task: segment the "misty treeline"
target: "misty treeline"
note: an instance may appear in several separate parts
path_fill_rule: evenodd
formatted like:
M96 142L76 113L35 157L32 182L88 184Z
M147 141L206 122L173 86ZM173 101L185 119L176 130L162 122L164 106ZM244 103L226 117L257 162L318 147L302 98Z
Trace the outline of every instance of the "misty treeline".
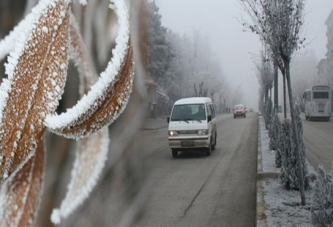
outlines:
M172 105L177 99L186 97L197 96L204 96L211 97L219 112L222 112L222 106L231 105L233 100L240 101L241 92L236 93L231 95L231 91L224 75L222 66L219 57L211 46L208 38L198 30L194 29L191 35L177 33L168 28L164 27L161 23L162 15L160 15L158 6L153 1L148 4L148 29L149 51L149 73L151 78L159 87L160 91L168 96L169 100L169 105Z

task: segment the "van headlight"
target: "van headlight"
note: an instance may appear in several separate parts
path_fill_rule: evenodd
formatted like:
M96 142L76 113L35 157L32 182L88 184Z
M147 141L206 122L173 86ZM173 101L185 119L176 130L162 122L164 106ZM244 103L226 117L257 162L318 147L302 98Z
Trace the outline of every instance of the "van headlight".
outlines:
M178 132L173 130L170 130L169 132L169 136L177 136L178 134Z
M206 129L202 130L198 130L197 134L198 132L198 135L207 135L208 134L208 130Z

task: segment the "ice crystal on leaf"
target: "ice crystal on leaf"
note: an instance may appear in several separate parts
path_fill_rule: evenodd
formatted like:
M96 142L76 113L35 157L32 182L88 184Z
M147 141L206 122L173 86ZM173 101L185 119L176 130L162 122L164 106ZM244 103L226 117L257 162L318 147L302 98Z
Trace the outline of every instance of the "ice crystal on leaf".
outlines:
M112 123L120 114L124 109L127 103L132 88L133 74L132 49L130 48L129 25L128 13L124 1L115 1L114 6L120 27L119 34L116 40L116 46L112 52L113 56L106 69L101 75L100 79L92 86L91 91L80 100L74 107L59 115L49 115L45 121L47 126L51 131L69 138L82 138L101 129L104 125Z
M40 201L43 182L44 160L44 146L43 141L44 133L47 129L60 135L70 138L79 139L76 153L76 157L67 194L59 209L55 210L52 216L53 223L59 223L61 219L66 217L87 198L103 168L107 155L109 139L107 126L115 120L126 107L132 88L134 73L133 54L129 31L129 20L126 6L123 0L110 1L110 8L115 11L118 19L119 31L116 41L116 46L112 51L112 57L105 71L98 77L86 51L74 18L71 14L70 0L41 0L28 16L17 25L9 35L0 41L0 58L4 58L9 53L6 71L8 78L3 81L0 88L0 226L33 226ZM54 114L63 93L66 80L69 57L74 61L80 75L80 93L82 97L74 107L59 115ZM80 4L86 4L85 0L80 0Z
M13 174L1 185L0 198L0 227L6 227L27 226L27 220L32 226L37 214L36 211L40 202L42 185L43 180L42 178L44 166L44 158L45 154L43 141L40 141L35 153L27 162L23 164L22 168L19 169Z
M20 33L20 40L16 42L14 51L10 53L6 67L6 71L8 78L1 84L0 91L0 96L3 97L0 101L0 153L3 158L2 167L0 170L0 182L2 183L5 176L10 175L23 161L31 156L35 152L38 142L42 138L45 128L43 122L47 114L54 113L62 94L67 74L67 67L61 67L68 64L68 56L67 51L61 51L61 48L68 49L68 37L69 9L68 4L59 1L56 7L45 7L48 1L45 0L34 9L33 13L34 17L30 17L25 30ZM41 27L48 27L50 32L55 24L59 24L59 18L62 18L62 22L58 29L49 33L41 33ZM55 91L53 84L57 84L60 89ZM53 72L58 72L58 76L54 76ZM52 49L55 53L54 55L50 54ZM10 155L13 151L15 155ZM64 11L68 13L60 13Z

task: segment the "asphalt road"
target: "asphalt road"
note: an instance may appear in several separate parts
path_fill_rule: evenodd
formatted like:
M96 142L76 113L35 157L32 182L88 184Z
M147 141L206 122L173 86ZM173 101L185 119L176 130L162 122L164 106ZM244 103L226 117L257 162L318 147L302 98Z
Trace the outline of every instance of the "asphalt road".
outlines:
M257 148L258 115L254 113L249 113L246 118L240 118L234 119L231 114L218 116L218 136L216 149L211 156L205 156L203 152L193 152L181 153L177 158L173 158L167 142L167 127L154 130L143 130L146 148L143 152L145 159L145 165L149 173L148 180L148 197L142 219L138 226L147 227L180 227L227 226L248 227L255 226L256 200Z
M306 152L307 160L316 171L318 167L321 164L328 173L332 170L333 152L333 139L332 135L333 131L333 122L332 118L329 122L319 121L306 121L303 113L302 112L303 126L304 129L303 134L304 142L306 146Z

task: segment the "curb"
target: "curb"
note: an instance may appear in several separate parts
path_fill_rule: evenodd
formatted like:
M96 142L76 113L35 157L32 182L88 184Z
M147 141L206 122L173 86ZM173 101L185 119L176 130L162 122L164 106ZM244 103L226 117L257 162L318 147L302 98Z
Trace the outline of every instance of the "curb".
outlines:
M259 116L258 119L258 151L257 170L257 181L256 186L257 190L256 197L256 226L259 227L267 227L267 223L266 219L264 203L264 194L263 189L262 182L265 177L262 170L262 164L261 145L261 136L260 129Z

